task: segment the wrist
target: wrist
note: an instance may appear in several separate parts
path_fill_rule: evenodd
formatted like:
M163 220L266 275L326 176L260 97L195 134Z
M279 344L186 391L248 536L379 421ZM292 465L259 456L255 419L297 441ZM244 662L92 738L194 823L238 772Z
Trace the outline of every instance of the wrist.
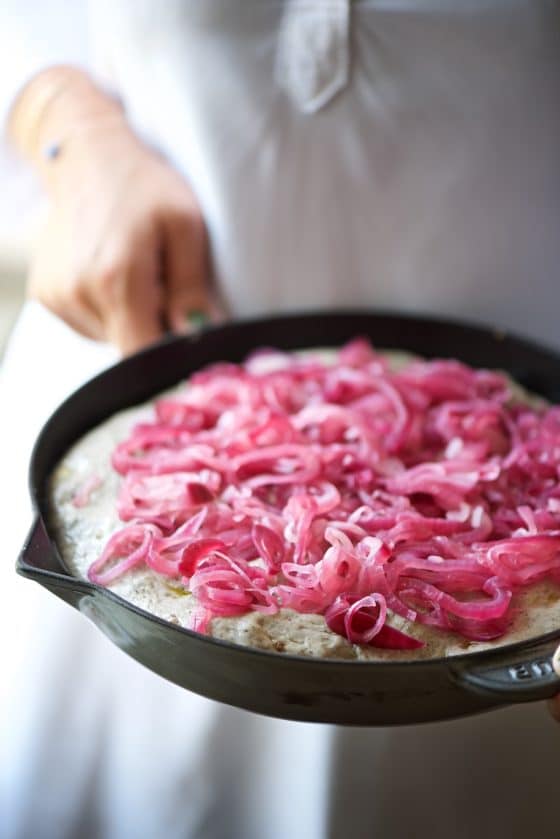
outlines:
M69 191L73 194L80 183L101 182L104 176L112 177L116 170L126 169L136 158L140 147L139 141L125 120L110 114L91 115L86 119L74 122L64 131L45 139L40 159L36 162L36 167L51 197L56 199L65 195Z
M8 122L8 131L20 153L29 160L46 182L47 187L53 186L57 179L66 148L91 145L99 142L99 138L108 134L114 136L133 136L128 126L121 104L103 91L82 71L73 67L59 66L49 68L33 78L20 93L12 109Z

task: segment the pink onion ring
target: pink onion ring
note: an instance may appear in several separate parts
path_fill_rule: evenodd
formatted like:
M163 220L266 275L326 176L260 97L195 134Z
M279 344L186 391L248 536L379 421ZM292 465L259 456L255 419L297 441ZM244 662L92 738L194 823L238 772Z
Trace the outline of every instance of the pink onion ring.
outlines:
M113 452L113 467L122 477L117 511L127 526L113 535L88 572L91 580L105 586L142 564L190 586L198 604L192 626L207 632L213 618L255 611L273 614L280 608L322 614L330 627L353 643L412 650L421 643L385 622L388 613L480 641L502 636L507 630L515 612L514 599L526 587L543 579L560 584L560 408L533 407L514 400L506 376L448 360L412 361L396 371L364 339L356 339L338 351L333 364L267 349L253 355L243 365L218 364L196 373L182 393L157 400L153 417L137 424ZM74 497L75 507L87 502L93 481Z

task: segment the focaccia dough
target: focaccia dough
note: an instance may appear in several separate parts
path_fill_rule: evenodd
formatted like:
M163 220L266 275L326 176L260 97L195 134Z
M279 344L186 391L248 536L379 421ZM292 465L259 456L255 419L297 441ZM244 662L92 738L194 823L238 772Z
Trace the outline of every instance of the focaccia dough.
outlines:
M398 616L390 616L390 624L425 642L425 646L417 650L395 651L355 645L329 630L322 615L299 614L286 608L271 617L254 611L240 617L214 618L210 625L210 635L234 643L287 654L362 661L390 659L407 660L448 656L479 651L539 636L560 627L560 587L550 583L540 583L513 598L517 613L513 627L501 639L488 643L472 642L457 635L406 621ZM50 485L51 525L64 562L73 575L86 580L88 568L98 558L111 534L124 525L115 513L120 476L111 468L111 454L117 443L125 438L134 424L152 417L154 401L120 412L89 432L68 451L54 471ZM194 598L168 579L146 567L133 569L109 586L114 593L144 610L177 625L189 627L195 605ZM73 503L74 496L92 474L98 475L102 482L91 494L88 505L78 508ZM388 350L391 366L397 367L411 360L411 355ZM335 356L332 350L316 350L312 353L328 362ZM515 384L517 394L524 392Z

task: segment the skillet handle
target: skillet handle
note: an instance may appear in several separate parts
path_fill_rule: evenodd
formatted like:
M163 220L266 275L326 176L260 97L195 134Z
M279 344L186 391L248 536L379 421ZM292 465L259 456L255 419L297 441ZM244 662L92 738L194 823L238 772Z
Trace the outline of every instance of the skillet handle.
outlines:
M48 534L45 524L41 515L36 515L16 563L16 569L19 574L35 578L45 572L53 573L59 575L69 576L61 561L57 548Z
M55 545L49 536L42 517L38 515L35 519L16 563L16 569L17 573L38 583L75 608L79 609L82 602L87 596L91 595L92 587L89 583L72 577L64 567Z
M512 653L485 663L472 666L468 663L468 659L451 667L452 680L468 690L479 695L488 696L501 700L505 703L517 703L544 700L560 693L560 676L555 672L552 659L560 643L560 636Z

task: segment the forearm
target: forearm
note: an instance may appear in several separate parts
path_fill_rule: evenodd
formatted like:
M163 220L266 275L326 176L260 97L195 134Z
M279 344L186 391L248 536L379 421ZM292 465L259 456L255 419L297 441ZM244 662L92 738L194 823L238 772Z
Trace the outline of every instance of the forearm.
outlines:
M66 164L93 146L101 152L108 141L114 146L115 137L122 136L129 140L133 134L128 127L122 107L118 101L101 90L82 70L69 66L54 66L38 74L21 91L15 102L8 119L8 134L17 150L33 167L44 182L49 192L56 192L60 184L61 175L69 168Z

